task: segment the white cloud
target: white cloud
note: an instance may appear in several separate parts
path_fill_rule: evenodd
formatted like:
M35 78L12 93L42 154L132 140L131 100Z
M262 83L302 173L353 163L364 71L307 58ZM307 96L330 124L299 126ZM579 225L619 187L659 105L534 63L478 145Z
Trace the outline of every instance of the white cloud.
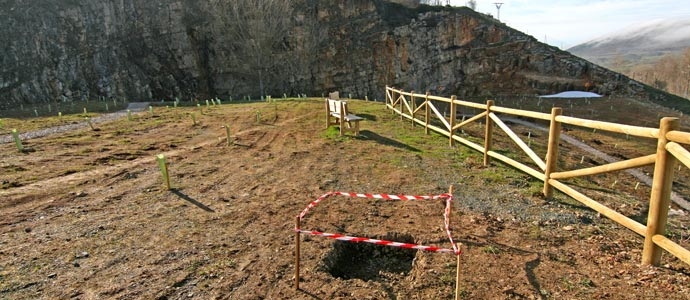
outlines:
M663 0L659 1L645 0L603 0L599 1L589 0L585 1L565 0L548 1L544 0L529 1L523 0L477 0L477 11L497 16L495 2L505 2L501 7L500 14L501 21L512 27L529 34L542 41L546 40L550 44L567 48L609 33L622 30L628 27L653 19L686 17L690 19L690 6L680 1ZM452 5L464 5L466 1L453 0Z

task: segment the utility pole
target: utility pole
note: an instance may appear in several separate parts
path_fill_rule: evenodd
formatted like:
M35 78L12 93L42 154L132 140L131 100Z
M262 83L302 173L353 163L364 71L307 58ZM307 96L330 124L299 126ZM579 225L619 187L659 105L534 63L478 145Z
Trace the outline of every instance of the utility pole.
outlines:
M497 3L493 3L496 5L497 11L497 18L500 22L500 10L501 6L505 3L501 3L495 2Z

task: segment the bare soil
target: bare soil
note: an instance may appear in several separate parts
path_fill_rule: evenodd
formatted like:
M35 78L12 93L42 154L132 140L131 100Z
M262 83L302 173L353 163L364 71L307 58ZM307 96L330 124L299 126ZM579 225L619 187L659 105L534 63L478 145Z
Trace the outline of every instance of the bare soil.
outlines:
M454 299L456 263L455 255L348 243L302 234L301 290L294 290L294 219L312 200L329 191L422 195L445 193L452 184L455 198L451 222L454 238L461 244L459 293L462 299L686 299L690 293L690 266L664 252L661 267L640 266L643 238L560 194L548 201L540 197L541 183L498 162L483 168L481 155L463 146L449 147L447 139L401 121L380 103L353 101L350 109L364 117L361 136L338 137L335 128L326 129L322 101L306 100L212 106L201 115L197 108L156 108L154 115L142 111L131 122L124 118L98 124L95 131L84 127L23 142L35 152L19 153L12 143L1 144L0 231L0 299ZM303 228L450 248L443 226L443 201L402 202L338 197L325 200L306 216ZM645 218L649 187L632 188L632 177L623 173L574 182L592 197L642 222ZM671 216L668 230L672 238L687 248L690 244L687 215ZM167 156L173 189L167 191L154 157L159 153ZM582 152L563 144L564 165L580 164ZM534 148L543 149L545 135L530 134ZM230 125L233 144L228 147L223 126ZM482 136L480 127L466 130L467 138ZM515 131L525 135L531 129L515 124ZM605 137L599 137L610 151L617 151ZM509 144L497 134L496 148ZM578 136L589 142L588 132Z

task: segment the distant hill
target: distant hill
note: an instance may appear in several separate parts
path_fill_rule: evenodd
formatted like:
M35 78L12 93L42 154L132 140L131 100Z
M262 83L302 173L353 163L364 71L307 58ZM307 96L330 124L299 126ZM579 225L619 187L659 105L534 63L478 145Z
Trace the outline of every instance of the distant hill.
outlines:
M567 50L573 54L601 65L615 69L620 72L640 64L652 64L664 55L681 53L685 49L690 47L690 19L685 18L681 19L675 19L655 20L641 23L619 31L608 34L582 44L577 45ZM624 60L628 66L620 65Z

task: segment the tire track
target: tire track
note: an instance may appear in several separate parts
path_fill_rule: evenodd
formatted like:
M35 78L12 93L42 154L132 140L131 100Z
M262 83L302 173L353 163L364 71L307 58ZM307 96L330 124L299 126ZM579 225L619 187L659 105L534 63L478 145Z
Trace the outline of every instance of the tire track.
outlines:
M116 165L103 167L71 174L63 176L50 178L35 182L22 186L4 190L0 190L0 198L16 197L20 198L38 192L45 192L49 189L57 187L70 187L86 180L90 180L97 176L105 174L120 174L124 171L139 167L143 165L155 166L156 158L152 156L150 157L143 157ZM218 139L210 137L207 141L183 148L161 153L167 157L174 157L184 153L197 150L218 143ZM277 123L271 126L280 126L291 123L310 116L304 115ZM265 126L261 126L237 132L235 135L242 135L262 130ZM29 197L30 201L21 201L16 205L19 206L29 203L36 204L35 197ZM44 202L51 201L47 199L40 202Z

